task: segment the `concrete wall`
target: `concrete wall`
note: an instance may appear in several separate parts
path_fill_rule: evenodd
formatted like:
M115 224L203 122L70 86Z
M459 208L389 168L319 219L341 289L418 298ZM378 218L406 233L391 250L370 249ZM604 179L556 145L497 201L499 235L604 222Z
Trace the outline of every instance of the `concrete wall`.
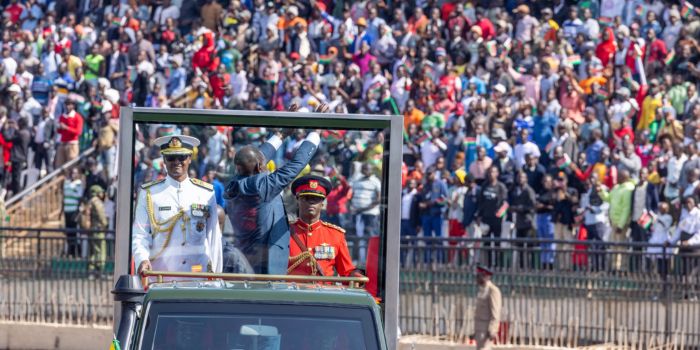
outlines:
M105 326L77 326L12 322L0 321L0 350L83 350L108 349L113 336L111 327ZM471 350L476 349L474 345L457 344L442 342L423 336L404 336L399 343L398 350ZM539 346L522 346L506 345L493 347L497 349L559 350L566 348Z
M418 335L409 335L401 338L399 342L398 350L475 350L476 346L473 344L461 344L437 340L437 339L426 336ZM513 350L517 349L530 350L559 350L574 349L572 348L545 346L533 346L511 345L497 345L492 348L495 350ZM607 350L609 347L602 346L600 347L595 347L585 348L588 350Z
M25 323L1 321L0 324L0 350L84 350L109 349L110 343L113 337L111 327L105 326L81 326Z

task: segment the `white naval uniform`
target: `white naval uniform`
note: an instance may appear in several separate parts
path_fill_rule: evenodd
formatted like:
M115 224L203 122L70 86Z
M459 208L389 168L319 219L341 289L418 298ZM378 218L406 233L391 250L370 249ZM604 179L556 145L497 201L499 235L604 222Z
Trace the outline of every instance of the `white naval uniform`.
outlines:
M132 251L136 270L143 260L149 260L154 271L206 272L209 263L213 272L222 272L222 237L218 222L217 209L214 191L196 184L201 181L188 178L180 183L168 175L164 180L143 185L139 192L132 229ZM164 247L169 233L163 231L152 236L151 223L147 209L147 192L150 192L156 222L164 228L170 224L162 224L183 210L185 215L177 220L172 230L170 242Z

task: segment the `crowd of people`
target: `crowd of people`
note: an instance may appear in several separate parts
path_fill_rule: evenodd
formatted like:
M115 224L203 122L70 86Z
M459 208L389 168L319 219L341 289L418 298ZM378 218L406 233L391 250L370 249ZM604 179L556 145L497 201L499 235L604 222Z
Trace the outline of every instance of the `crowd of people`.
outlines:
M119 108L123 106L186 107L206 109L287 110L291 104L311 112L324 103L331 112L404 115L404 192L402 200L402 235L505 237L650 243L681 245L681 251L694 252L693 245L700 244L700 97L698 93L700 12L691 2L651 0L520 1L516 0L414 0L410 1L248 0L82 0L2 0L0 79L1 180L9 195L19 193L27 184L27 173L39 178L94 145L97 151L80 165L69 201L88 197L93 184L107 190L107 198L114 196ZM193 171L198 178L225 183L236 142L261 136L254 130L213 130L192 130L205 144ZM352 133L342 136L335 153L317 162L350 178L353 161L373 162L377 149L367 146L368 135ZM357 213L346 205L351 186L343 196L329 197L327 207L340 225L348 225L360 214L359 227L375 227L378 213ZM154 178L163 170L143 146L139 177ZM144 145L161 131L141 130ZM371 193L378 187L374 180L361 190ZM555 255L542 259L545 266L555 264ZM615 268L625 269L625 259L620 259ZM223 154L215 160L208 154Z

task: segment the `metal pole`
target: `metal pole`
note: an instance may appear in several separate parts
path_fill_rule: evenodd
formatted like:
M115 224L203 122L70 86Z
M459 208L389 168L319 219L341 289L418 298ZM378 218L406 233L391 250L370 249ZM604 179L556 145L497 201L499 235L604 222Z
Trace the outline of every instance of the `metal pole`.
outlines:
M668 249L664 246L663 253L663 258L666 262L666 266L663 270L663 277L662 275L663 284L662 295L664 296L665 320L665 340L666 342L670 341L672 333L672 326L671 322L672 318L672 291L669 287L668 275L671 263L668 256Z
M41 245L41 235L42 231L41 230L37 230L37 256L40 257L42 256Z

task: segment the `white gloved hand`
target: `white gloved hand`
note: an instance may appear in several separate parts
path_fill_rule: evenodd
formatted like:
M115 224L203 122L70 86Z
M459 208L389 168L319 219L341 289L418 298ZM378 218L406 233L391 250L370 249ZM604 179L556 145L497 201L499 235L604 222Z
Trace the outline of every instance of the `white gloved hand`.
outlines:
M310 142L317 146L320 144L320 136L318 132L314 131L308 134L305 140Z

